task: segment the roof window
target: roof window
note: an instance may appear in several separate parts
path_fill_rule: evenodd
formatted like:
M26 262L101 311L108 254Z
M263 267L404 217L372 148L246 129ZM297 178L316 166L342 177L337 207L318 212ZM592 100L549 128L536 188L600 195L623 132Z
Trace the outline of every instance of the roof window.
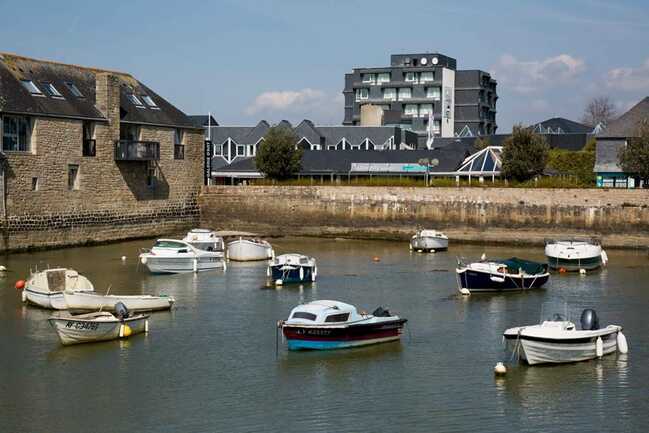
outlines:
M141 97L148 106L152 108L156 109L160 108L157 105L150 96L146 95L142 95Z
M65 82L65 84L73 95L78 98L83 98L84 96L76 86L73 82Z
M63 96L56 88L52 83L44 82L46 83L41 83L45 91L49 96L62 98Z
M133 94L126 95L132 104L133 103L136 107L141 108L145 108L144 105L137 96Z
M22 85L32 94L37 95L42 95L42 93L39 89L34 83L33 81L29 80L21 80Z

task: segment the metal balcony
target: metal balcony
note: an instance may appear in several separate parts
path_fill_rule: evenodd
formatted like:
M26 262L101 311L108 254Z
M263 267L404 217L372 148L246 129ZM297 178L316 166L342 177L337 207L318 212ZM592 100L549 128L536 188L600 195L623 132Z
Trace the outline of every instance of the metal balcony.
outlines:
M159 142L147 141L119 140L115 142L115 161L145 161L160 160L160 146Z

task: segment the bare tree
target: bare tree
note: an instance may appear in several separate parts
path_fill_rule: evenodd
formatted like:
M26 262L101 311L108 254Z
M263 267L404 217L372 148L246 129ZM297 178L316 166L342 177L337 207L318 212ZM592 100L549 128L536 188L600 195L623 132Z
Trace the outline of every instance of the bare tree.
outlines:
M593 97L587 104L582 117L581 122L587 125L594 127L600 123L607 125L611 121L617 117L617 111L610 97L607 96Z

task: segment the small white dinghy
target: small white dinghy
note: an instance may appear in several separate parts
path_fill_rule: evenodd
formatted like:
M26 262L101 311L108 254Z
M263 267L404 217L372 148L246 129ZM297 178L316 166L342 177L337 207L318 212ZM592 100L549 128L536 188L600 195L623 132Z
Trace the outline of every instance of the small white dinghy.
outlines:
M127 309L122 305L118 304L114 306L115 314L108 312L101 311L77 315L66 312L60 312L48 319L49 324L55 329L62 344L67 345L104 341L127 337L139 333L148 332L148 315L138 315L130 316Z
M433 252L448 249L448 237L443 233L436 230L418 230L415 235L413 235L410 241L410 250L413 250L421 252Z
M65 268L55 268L32 273L25 283L22 293L22 298L23 302L29 302L44 308L53 309L64 310L68 308L63 292L74 293L94 293L94 288L91 282L85 277L79 274L76 270Z
M240 237L240 238L227 243L227 258L234 261L253 261L268 260L274 258L275 254L273 249L270 243L264 240Z
M158 296L148 295L102 295L95 293L69 292L64 292L63 295L68 308L74 310L101 310L113 311L115 306L118 302L122 302L130 312L151 311L166 310L171 308L175 302L174 297L162 295Z
M507 329L503 335L508 348L529 364L534 365L545 363L568 363L595 359L614 352L628 353L628 344L622 332L622 327L617 325L609 325L600 329L596 312L590 308L582 311L580 323L582 329L577 329L574 323L568 320L567 308L562 312L553 314L537 325L524 326Z

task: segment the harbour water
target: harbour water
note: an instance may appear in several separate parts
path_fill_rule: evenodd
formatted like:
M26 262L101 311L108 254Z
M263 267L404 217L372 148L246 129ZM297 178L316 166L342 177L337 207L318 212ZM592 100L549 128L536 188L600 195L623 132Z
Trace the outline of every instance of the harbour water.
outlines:
M9 270L0 281L0 432L291 432L469 432L646 432L649 421L649 262L646 252L608 251L610 262L606 269L588 274L554 274L546 288L524 293L458 296L454 271L456 257L477 258L485 251L489 257L520 257L543 260L543 249L451 245L449 251L432 254L410 253L407 243L303 238L271 239L277 253L302 252L318 259L318 281L312 285L266 289L266 263L231 263L225 273L221 271L167 276L151 276L136 262L137 249L151 245L151 240L5 256L2 264ZM176 297L177 309L152 315L149 333L121 341L62 347L46 320L51 312L23 305L13 283L28 274L30 267L70 266L90 278L99 292L111 287L111 293L164 293ZM543 302L565 298L576 321L583 307L596 308L601 324L622 324L631 349L627 355L614 354L599 360L566 365L533 367L510 362L500 339L505 328L538 322ZM364 348L325 352L287 352L281 339L276 353L276 321L285 318L295 304L316 299L337 299L370 311L380 305L409 319L403 341ZM494 378L493 368L497 361L505 361L509 371L504 378Z

